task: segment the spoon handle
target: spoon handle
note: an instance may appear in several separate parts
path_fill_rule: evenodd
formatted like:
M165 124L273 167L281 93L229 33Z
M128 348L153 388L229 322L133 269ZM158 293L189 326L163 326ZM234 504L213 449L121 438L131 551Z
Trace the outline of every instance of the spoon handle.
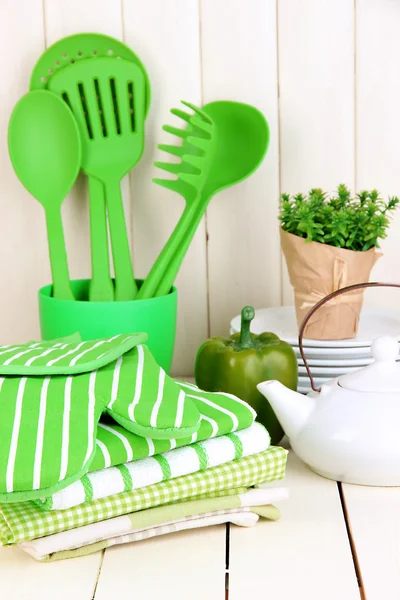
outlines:
M181 245L184 241L187 230L194 217L194 210L196 205L187 205L170 237L161 251L147 276L138 293L137 299L148 299L154 297L157 289L162 281L168 266Z
M70 283L67 260L65 241L62 222L61 212L61 208L59 204L55 204L54 208L49 205L46 211L46 221L51 269L53 285L53 297L64 300L75 300L72 291Z
M138 289L134 278L127 230L120 186L120 182L109 179L104 179L105 194L110 230L111 243L115 276L115 301L127 301L135 299Z
M114 287L110 276L109 263L108 237L106 211L104 195L104 188L102 182L89 175L89 196L90 218L91 253L92 275L89 290L89 301L97 301L110 302L114 300Z
M210 198L206 199L202 199L196 212L187 226L185 233L176 251L164 272L160 282L154 294L154 298L165 295L169 293L178 273L187 252L199 225L208 205Z

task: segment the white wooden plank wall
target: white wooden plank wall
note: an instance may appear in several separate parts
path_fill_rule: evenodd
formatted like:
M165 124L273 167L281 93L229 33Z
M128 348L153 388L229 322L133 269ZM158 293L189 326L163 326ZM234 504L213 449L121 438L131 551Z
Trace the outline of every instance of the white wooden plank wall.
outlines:
M147 124L147 145L144 157L123 187L137 277L145 275L170 233L183 207L182 199L150 182L158 174L152 163L162 155L155 146L169 137L160 130L163 123L175 123L168 110L184 99L200 104L218 99L234 99L255 104L267 117L271 130L271 145L264 164L251 179L213 199L177 279L180 294L178 336L173 371L190 375L197 347L210 334L227 333L230 318L247 302L258 307L292 303L292 294L284 265L280 258L277 216L280 191L306 191L314 185L333 190L340 181L359 188L378 187L386 195L400 193L400 172L397 155L400 121L398 108L400 51L396 42L400 18L400 6L397 0L181 0L10 0L0 0L0 63L3 77L0 94L0 248L2 259L0 329L2 342L21 341L38 336L36 289L50 280L44 222L41 206L26 193L14 175L8 159L6 136L9 115L16 100L27 90L31 68L44 48L62 36L82 31L97 31L122 39L136 51L147 66L152 84L153 100ZM71 273L73 277L90 276L90 267L85 179L81 178L63 207ZM384 245L385 257L377 264L373 278L398 282L397 259L400 248L400 212ZM398 305L397 295L377 292L368 300L383 305Z
M341 182L354 187L354 8L352 0L302 0L298 2L291 0L278 0L280 119L280 139L281 191L290 193L305 192L315 186L331 191ZM283 299L285 304L293 304L292 289L286 273L286 266L283 259Z

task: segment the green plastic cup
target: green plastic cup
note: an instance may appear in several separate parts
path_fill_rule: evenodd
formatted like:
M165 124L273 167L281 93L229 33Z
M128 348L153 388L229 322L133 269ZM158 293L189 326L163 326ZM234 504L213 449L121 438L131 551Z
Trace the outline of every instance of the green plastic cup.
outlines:
M38 291L41 334L44 340L59 338L78 332L84 341L122 334L138 332L145 332L149 335L147 344L156 361L168 373L172 363L176 331L177 305L177 291L174 287L168 295L142 300L106 302L88 302L88 293L90 280L76 280L70 282L76 301L57 299L52 296L52 285L47 285ZM139 288L142 282L138 279L137 283Z

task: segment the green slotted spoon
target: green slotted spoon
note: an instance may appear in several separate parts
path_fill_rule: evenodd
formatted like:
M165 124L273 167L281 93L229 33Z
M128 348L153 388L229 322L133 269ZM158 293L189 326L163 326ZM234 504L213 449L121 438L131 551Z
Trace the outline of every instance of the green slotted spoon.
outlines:
M242 181L251 175L260 165L267 151L269 143L269 129L267 121L261 112L253 106L233 101L217 101L205 105L202 109L211 119L214 124L216 135L216 150L214 159L202 190L197 212L188 227L177 251L172 258L162 277L154 295L161 296L168 294L171 288L198 226L211 198L224 189Z
M151 88L149 78L143 64L135 53L128 47L117 39L105 35L94 33L80 33L60 39L47 48L37 61L32 72L30 83L30 89L48 89L51 78L62 69L69 68L77 62L90 58L95 60L101 57L121 58L133 63L140 67L145 79L145 116L147 116L151 99ZM110 275L109 267L108 236L103 183L94 177L88 176L89 190L90 222L91 243L92 275L89 291L89 301L112 301L114 297L114 287Z
M188 228L198 212L202 211L201 191L207 179L215 155L216 141L215 129L212 120L202 110L187 102L181 102L193 111L193 115L180 109L171 109L171 113L180 118L186 123L186 129L181 129L166 125L162 128L173 135L180 137L183 141L181 146L160 144L158 148L180 159L179 163L155 162L156 166L176 176L176 179L153 179L156 183L183 196L186 203L185 209L173 232L155 262L138 293L137 299L147 299L153 297L164 276L165 271L184 240Z
M88 175L101 181L104 187L109 223L115 275L115 300L126 301L134 299L137 293L137 288L133 273L128 237L120 186L120 180L139 161L144 149L145 78L140 67L129 61L103 57L95 60L91 59L83 60L54 74L49 82L49 89L61 96L70 107L77 121L82 139L82 170Z
M73 185L80 170L81 158L81 141L79 131L71 109L57 96L47 91L32 91L22 97L15 106L9 122L8 141L10 158L16 174L25 187L41 204L45 211L53 286L53 297L65 300L75 300L70 285L61 213L61 204Z

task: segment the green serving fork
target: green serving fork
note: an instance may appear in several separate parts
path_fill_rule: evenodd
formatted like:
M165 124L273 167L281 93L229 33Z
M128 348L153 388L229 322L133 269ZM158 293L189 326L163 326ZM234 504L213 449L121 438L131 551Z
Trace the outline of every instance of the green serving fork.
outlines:
M81 158L81 140L77 124L70 109L58 96L47 91L40 90L31 92L22 97L16 105L10 118L8 134L9 154L16 174L25 187L42 205L45 211L53 285L53 297L65 300L74 300L70 284L61 214L61 204L73 185L80 170Z
M185 209L173 232L159 255L138 293L137 299L147 299L153 297L163 279L165 271L179 248L184 242L187 230L197 214L202 211L201 191L207 179L214 158L217 141L213 122L202 110L187 102L181 102L193 111L193 115L180 109L171 109L171 113L184 120L187 129L181 129L166 125L162 129L182 139L183 143L179 146L160 144L158 148L180 159L179 163L155 162L156 166L176 176L176 179L154 179L154 182L183 196L186 203Z
M267 151L269 143L269 129L267 121L261 112L253 106L242 103L230 101L218 101L207 104L201 110L213 120L216 136L216 152L200 194L197 211L186 230L179 247L165 270L154 295L161 296L169 293L184 258L203 215L212 197L219 192L246 179L259 167Z

